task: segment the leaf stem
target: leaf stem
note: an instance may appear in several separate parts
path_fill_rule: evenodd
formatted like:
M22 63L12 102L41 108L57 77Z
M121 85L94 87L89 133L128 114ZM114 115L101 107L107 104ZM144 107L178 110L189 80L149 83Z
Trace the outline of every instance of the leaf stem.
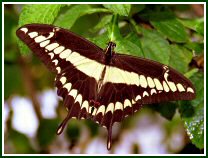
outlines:
M184 74L184 77L185 75L188 79L189 78L194 75L194 74L198 72L198 70L199 69L196 68L192 69Z
M116 29L117 26L118 28L118 14L114 14L112 18L111 23L108 30L109 32L109 37L110 41L115 41L116 37L115 33Z

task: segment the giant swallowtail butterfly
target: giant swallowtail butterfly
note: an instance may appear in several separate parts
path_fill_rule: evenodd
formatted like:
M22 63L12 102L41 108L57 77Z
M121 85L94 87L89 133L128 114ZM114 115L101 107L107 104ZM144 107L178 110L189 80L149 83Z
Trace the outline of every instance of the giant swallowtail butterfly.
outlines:
M29 24L22 27L17 30L17 36L30 47L30 48L43 62L50 70L56 73L55 84L57 88L57 94L63 98L65 106L68 112L66 117L57 130L57 134L61 134L66 124L70 118L85 119L90 119L104 127L106 127L108 131L107 148L111 149L111 135L114 122L120 122L125 118L139 110L143 105L167 101L182 100L190 100L195 98L195 90L191 82L178 72L170 67L151 60L136 57L128 55L119 54L114 52L114 47L116 46L113 42L109 42L107 48L103 50L89 41L67 30L50 25L42 24Z

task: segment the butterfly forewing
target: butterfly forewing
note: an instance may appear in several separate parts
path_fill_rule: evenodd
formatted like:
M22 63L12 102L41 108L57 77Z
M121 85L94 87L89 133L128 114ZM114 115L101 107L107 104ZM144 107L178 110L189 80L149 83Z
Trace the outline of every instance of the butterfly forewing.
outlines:
M103 52L100 48L81 37L73 33L61 28L55 27L50 25L40 24L29 24L22 27L17 30L17 36L28 45L33 52L43 61L50 70L59 72L66 68L70 63L74 65L78 65L88 63L92 60L96 60L102 63L104 56ZM77 58L74 61L73 58Z
M85 39L67 30L49 25L39 24L30 24L24 26L17 30L18 37L27 44L30 48L45 64L50 70L57 72L55 83L58 89L57 92L59 96L63 97L65 106L68 112L67 116L60 126L57 132L59 134L63 131L64 127L69 119L73 117L80 118L88 118L100 124L108 129L108 141L107 146L110 150L111 142L111 136L112 126L114 122L120 122L126 117L132 114L138 110L144 105L166 101L183 100L192 100L195 96L195 90L191 82L178 72L168 66L150 60L116 53L110 60L106 60L106 52L111 49L103 50Z

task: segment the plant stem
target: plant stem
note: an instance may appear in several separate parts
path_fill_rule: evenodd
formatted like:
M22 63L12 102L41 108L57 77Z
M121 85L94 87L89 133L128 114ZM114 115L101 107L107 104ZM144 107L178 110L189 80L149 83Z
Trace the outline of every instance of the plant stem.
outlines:
M118 28L118 14L114 14L112 18L111 24L109 30L109 34L110 38L109 36L110 41L115 41L116 37L115 36L115 31L117 26Z
M39 101L38 101L36 93L36 89L35 89L33 81L32 76L28 68L28 66L24 58L22 57L20 57L19 65L20 65L22 73L24 79L24 83L26 91L28 92L29 96L30 97L33 104L33 108L34 108L36 114L39 121L42 119L42 113L41 113Z

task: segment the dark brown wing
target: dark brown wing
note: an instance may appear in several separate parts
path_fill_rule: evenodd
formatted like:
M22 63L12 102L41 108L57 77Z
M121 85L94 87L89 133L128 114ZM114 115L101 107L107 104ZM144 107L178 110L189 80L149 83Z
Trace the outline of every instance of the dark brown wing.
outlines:
M62 123L59 128L57 132L59 135L63 130L65 125L68 120L73 117L80 118L84 118L91 117L92 113L91 106L91 100L94 101L97 99L97 84L104 68L103 61L104 63L104 55L103 50L85 39L67 30L50 25L40 24L29 24L22 27L17 30L17 35L22 41L26 43L29 47L44 63L51 71L56 71L57 75L55 81L55 83L58 89L57 92L59 96L63 97L64 104L68 111L68 114L66 118Z
M142 58L134 57L125 55L117 54L115 58L115 63L116 67L117 67L132 73L133 75L126 76L131 80L136 73L139 77L139 82L140 82L137 86L137 90L134 90L135 96L141 95L142 100L141 103L145 104L149 104L157 102L171 101L178 100L190 100L195 98L195 89L192 83L183 75L177 71L170 67L166 65L150 60ZM131 83L132 87L133 88L136 84ZM146 94L146 98L142 96ZM145 94L144 91L148 91ZM156 92L154 90L155 88Z
M181 74L175 70L170 67L151 60L140 58L135 57L126 55L116 54L112 60L113 60L110 66L106 66L106 72L105 76L103 80L104 83L98 95L100 99L99 100L100 103L106 106L105 109L105 114L110 113L114 114L117 116L108 117L108 121L105 125L110 127L110 122L121 121L126 115L131 114L135 111L139 109L142 105L163 102L167 101L184 100L190 100L195 98L195 89L190 81ZM119 115L116 114L117 111L120 111ZM103 121L99 120L97 121L101 122Z
M42 24L29 24L23 26L17 30L16 34L23 42L27 44L30 49L41 59L50 70L59 72L59 74L62 70L67 68L70 63L70 59L73 63L73 65L76 61L84 60L85 58L95 60L102 63L104 57L103 50L95 45L89 41L69 31L61 28L50 25ZM69 62L66 62L66 57L71 56L68 61L69 61ZM78 58L73 61L74 60L70 58Z
M111 129L114 122L119 122L123 120L123 118L128 116L140 109L143 105L168 101L183 100L190 100L195 98L195 90L191 82L181 74L172 68L166 65L161 64L147 59L139 58L127 55L115 54L110 65L106 66L106 71L105 76L103 80L103 85L98 95L99 102L106 107L101 110L98 109L95 118L96 121L105 126L106 126L109 132L108 144L111 144Z
M103 50L86 40L66 30L49 25L37 24L29 24L31 25L26 25L17 30L18 37L28 45L35 54L37 54L50 70L57 72L56 82L55 83L58 89L58 95L64 98L64 104L68 110L68 114L66 118L60 126L57 132L59 134L62 132L68 120L73 117L80 118L90 118L94 121L106 127L107 127L109 133L107 146L110 150L111 142L111 136L112 126L114 122L120 122L125 117L129 116L139 109L145 104L149 104L167 101L180 100L192 100L195 96L195 90L191 82L178 72L168 66L146 59L126 55L116 54L114 55L110 64L106 65L105 60L105 56Z

